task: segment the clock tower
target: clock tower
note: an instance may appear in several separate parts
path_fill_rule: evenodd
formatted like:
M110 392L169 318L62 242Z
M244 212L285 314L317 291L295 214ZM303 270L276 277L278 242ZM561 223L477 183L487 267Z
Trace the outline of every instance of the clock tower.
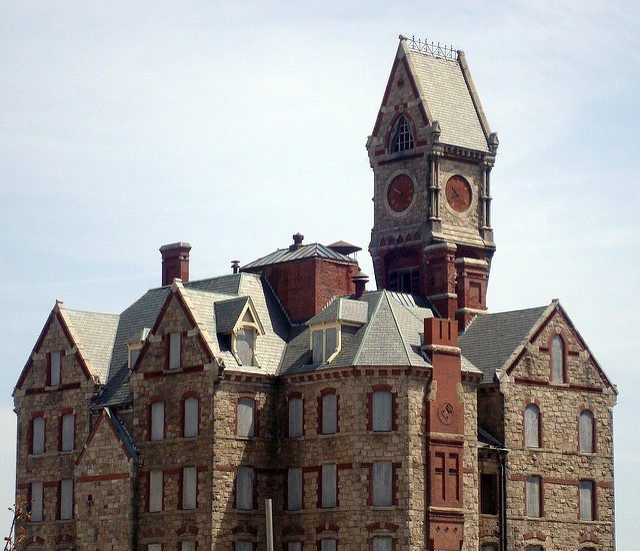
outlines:
M374 175L374 224L369 248L373 261L378 288L419 294L428 298L443 318L457 319L461 331L475 315L486 311L486 293L491 261L495 248L490 218L490 176L498 145L497 136L489 127L462 51L400 36L399 46L372 134L367 141L367 148Z

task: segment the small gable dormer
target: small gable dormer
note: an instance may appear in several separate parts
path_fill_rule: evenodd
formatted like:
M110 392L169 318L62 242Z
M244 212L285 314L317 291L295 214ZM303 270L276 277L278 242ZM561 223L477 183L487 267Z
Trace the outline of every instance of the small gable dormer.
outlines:
M149 335L150 329L145 327L131 336L127 344L128 353L127 355L128 359L128 363L129 369L133 369L141 350L144 343Z
M217 301L214 306L216 332L221 335L230 337L230 348L232 353L239 365L259 367L259 362L256 356L256 341L260 336L265 334L264 328L261 322L252 300L250 297L239 297L232 299Z

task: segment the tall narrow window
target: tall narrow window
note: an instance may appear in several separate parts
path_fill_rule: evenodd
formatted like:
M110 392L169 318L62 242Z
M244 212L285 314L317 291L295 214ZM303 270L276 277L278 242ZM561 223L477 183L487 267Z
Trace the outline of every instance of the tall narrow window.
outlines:
M480 479L481 484L480 487L480 514L497 515L498 512L497 507L497 479L496 475L482 473Z
M177 333L171 333L169 337L169 366L168 366L171 370L180 368L181 364L181 334L176 332Z
M321 489L322 487L321 504L321 508L334 508L337 504L337 487L336 483L337 473L337 469L335 464L330 464L326 465L323 465L321 469Z
M375 432L387 432L391 431L393 427L392 414L392 396L391 392L383 391L375 391L372 396L372 430Z
M72 518L73 514L73 480L69 479L67 480L62 480L60 484L60 520L68 520Z
M243 397L238 400L237 407L237 435L240 437L250 438L255 436L255 400L248 397Z
M324 361L328 361L330 357L334 354L337 349L338 345L337 334L337 329L334 327L330 328L327 328L325 332L325 340Z
M524 418L525 422L524 430L525 432L525 446L531 448L540 448L540 410L536 404L530 404L526 406Z
M140 353L141 347L130 347L129 350L129 369L133 369L134 366ZM151 544L154 545L156 544Z
M304 417L303 412L303 401L301 397L291 397L288 401L288 436L291 438L296 438L302 436L303 432L303 421Z
M43 519L43 482L32 482L31 485L31 520L34 522L41 522Z
M580 499L579 508L580 514L580 520L589 521L595 520L595 511L594 488L594 481L582 480L579 483L579 491Z
M594 453L595 443L594 416L590 410L584 410L580 413L579 420L579 450L583 453Z
M181 542L181 551L196 551L196 543L192 541L185 541Z
M158 401L151 404L151 441L159 441L164 439L164 403L159 401Z
M197 502L197 472L196 467L187 467L182 469L182 509L185 510L195 509Z
M391 139L391 152L394 153L408 150L414 148L414 141L409 124L405 117L401 115L396 122L392 138Z
M198 435L199 421L199 402L198 398L193 396L185 399L184 402L184 419L183 434L185 438L194 437Z
M45 420L43 416L39 416L32 419L32 435L31 450L33 455L40 455L44 453L45 449Z
M63 452L73 451L75 447L75 416L71 413L67 413L62 416L61 421L61 439L60 450Z
M321 400L322 407L321 422L322 423L321 430L321 434L331 434L336 433L338 429L337 412L337 395L333 392L322 395Z
M254 353L255 331L248 328L242 328L237 331L235 339L236 351L242 365L248 365L250 366L254 364Z
M61 357L62 355L60 351L50 353L50 375L49 386L56 387L60 385L61 379Z
M254 470L250 467L238 467L236 479L236 508L242 510L250 510L254 508Z
M557 383L561 383L565 382L564 357L564 343L562 339L559 335L555 335L552 340L551 351L552 382Z
M163 470L153 470L149 472L149 497L148 506L149 512L158 512L163 510Z
M375 507L389 507L393 505L393 466L391 462L374 462L372 466L372 491L373 489L372 504Z
M526 516L536 518L541 517L541 488L540 477L536 476L530 476L526 478Z
M391 537L385 537L379 536L373 538L372 551L393 551L393 541Z
M318 364L322 363L324 358L323 353L323 345L324 335L322 330L314 330L312 333L312 360L313 364Z
M322 539L321 542L320 550L323 551L336 551L337 547L336 540L330 539Z
M296 511L302 509L303 479L302 469L298 467L288 469L287 492L287 509L291 511Z

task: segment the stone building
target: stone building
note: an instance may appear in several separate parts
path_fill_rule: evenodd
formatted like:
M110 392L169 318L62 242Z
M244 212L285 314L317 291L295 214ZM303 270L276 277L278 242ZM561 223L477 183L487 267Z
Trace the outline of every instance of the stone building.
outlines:
M79 311L57 301L15 386L14 397L18 423L16 500L30 507L23 549L140 550L266 550L265 498L272 498L274 548L289 551L614 550L612 410L617 392L558 300L537 308L488 314L486 296L494 243L491 216L490 176L499 142L483 111L463 53L401 38L367 150L374 175L374 223L370 245L378 290L370 291L354 257L359 248L344 242L306 244L298 233L292 244L241 267L236 261L231 274L189 282L189 244L180 242L162 247L162 287L151 289L119 315Z

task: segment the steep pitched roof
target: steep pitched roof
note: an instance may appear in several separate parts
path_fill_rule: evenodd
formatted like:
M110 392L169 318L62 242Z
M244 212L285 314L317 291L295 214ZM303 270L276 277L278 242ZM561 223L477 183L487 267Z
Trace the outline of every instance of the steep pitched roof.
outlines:
M308 321L306 325L310 325L340 321L357 324L363 324L367 322L368 307L368 303L363 301L355 300L345 297L337 297L331 301L322 311Z
M459 337L459 345L464 356L483 372L483 383L492 381L496 371L500 369L527 336L538 321L546 312L549 306L543 306L533 308L481 315L475 317L466 329Z
M306 258L312 258L312 257L355 264L355 261L351 258L319 243L309 243L293 249L287 248L277 250L263 257L248 263L242 267L243 270L249 269Z

